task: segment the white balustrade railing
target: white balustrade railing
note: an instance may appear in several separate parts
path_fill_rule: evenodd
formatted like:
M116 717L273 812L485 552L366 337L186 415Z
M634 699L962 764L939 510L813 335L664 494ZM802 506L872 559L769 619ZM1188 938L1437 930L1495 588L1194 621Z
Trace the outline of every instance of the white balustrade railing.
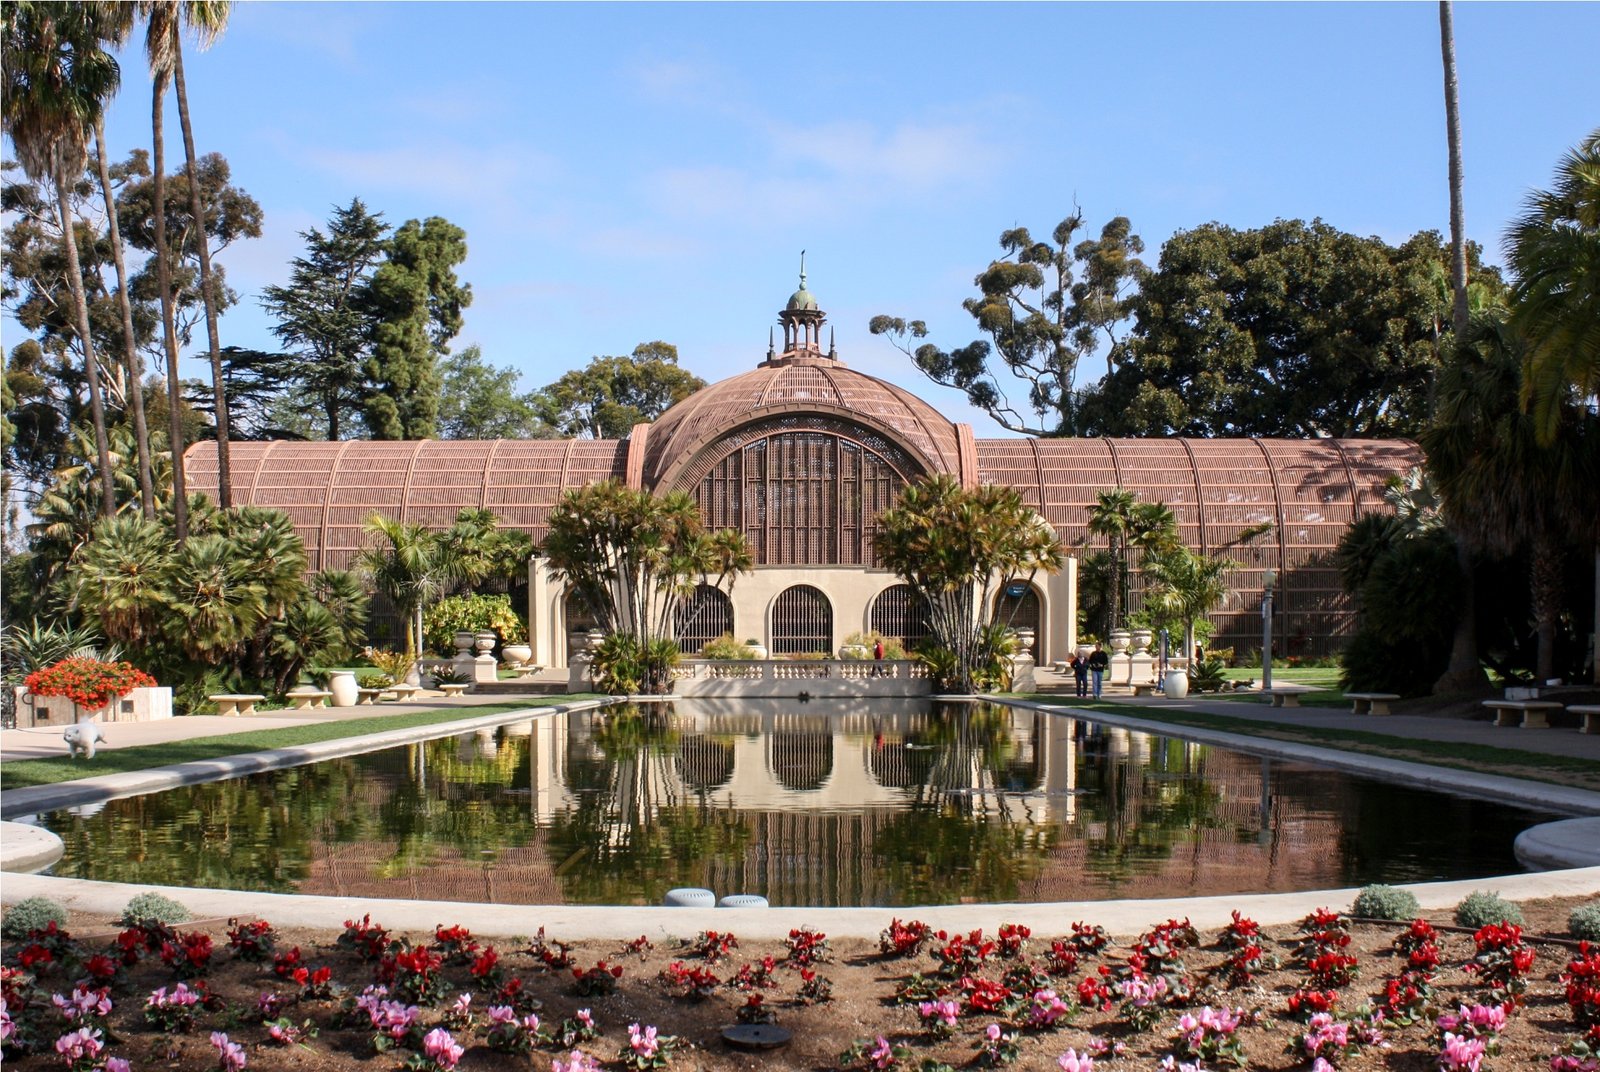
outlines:
M672 671L673 680L685 686L679 692L692 693L698 685L717 688L710 683L746 684L753 693L784 688L786 684L840 682L847 693L905 690L925 691L930 679L926 665L916 660L819 660L807 659L785 660L709 660L691 659L680 662Z

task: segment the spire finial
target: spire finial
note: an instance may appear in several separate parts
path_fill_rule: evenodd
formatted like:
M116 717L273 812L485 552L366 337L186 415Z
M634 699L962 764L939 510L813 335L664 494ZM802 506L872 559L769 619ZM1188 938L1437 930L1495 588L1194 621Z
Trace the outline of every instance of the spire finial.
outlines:
M769 345L767 353L767 357L770 361L775 356L774 341L774 329L769 326Z
M837 352L836 350L834 332L834 328L830 326L830 336L829 359L836 359Z
M806 279L807 281L805 266L805 250L802 249L800 257L800 289L806 289Z

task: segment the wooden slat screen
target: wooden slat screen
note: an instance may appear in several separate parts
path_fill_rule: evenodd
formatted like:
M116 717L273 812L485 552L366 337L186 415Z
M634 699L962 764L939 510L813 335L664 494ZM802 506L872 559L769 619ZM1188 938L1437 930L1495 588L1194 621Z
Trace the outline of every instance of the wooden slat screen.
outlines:
M731 601L727 594L714 586L702 584L697 586L693 594L681 603L676 614L675 633L680 651L686 654L698 653L707 643L733 631L733 611Z
M780 592L773 606L771 628L773 654L827 653L831 651L833 624L832 608L826 596L819 590L808 585L797 585Z
M870 628L887 637L898 638L909 653L915 649L932 634L926 601L909 586L902 584L885 589L875 598L870 614Z

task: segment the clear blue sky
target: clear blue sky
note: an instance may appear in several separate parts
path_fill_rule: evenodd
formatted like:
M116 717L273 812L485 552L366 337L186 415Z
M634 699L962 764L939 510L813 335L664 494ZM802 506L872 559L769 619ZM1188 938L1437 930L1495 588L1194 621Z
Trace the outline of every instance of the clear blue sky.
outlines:
M272 348L259 288L284 281L302 232L357 195L393 222L439 214L465 228L471 251L462 273L476 295L457 345L480 343L489 362L517 367L531 389L586 361L657 337L678 344L684 365L710 381L750 368L764 355L769 325L794 285L800 249L847 363L907 386L986 435L995 427L865 329L878 311L927 319L938 342L961 345L976 335L961 305L1002 229L1021 224L1044 234L1078 202L1094 231L1111 215L1130 216L1152 264L1170 234L1214 219L1243 228L1299 216L1392 241L1449 225L1441 66L1436 4L738 4L298 3L238 3L226 34L209 52L186 55L198 149L222 152L267 215L263 238L228 249L221 258L242 301L223 321L223 344ZM1498 259L1500 237L1528 189L1548 182L1558 157L1600 122L1600 4L1465 4L1456 6L1469 235ZM117 156L148 143L149 87L137 53L129 55L108 130Z

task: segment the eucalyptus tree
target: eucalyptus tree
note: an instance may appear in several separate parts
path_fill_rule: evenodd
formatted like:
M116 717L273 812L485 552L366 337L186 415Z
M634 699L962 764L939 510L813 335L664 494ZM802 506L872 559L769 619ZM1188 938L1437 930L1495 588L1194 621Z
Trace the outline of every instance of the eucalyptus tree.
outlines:
M966 490L950 477L942 475L908 486L893 507L880 516L876 547L879 563L898 574L927 604L930 625L941 647L953 656L948 686L968 691L976 688L980 674L993 662L1006 638L995 620L1000 596L1009 584L1061 569L1065 554L1053 529L1039 515L1024 505L1016 489L991 485Z
M868 326L872 334L886 336L934 382L964 390L971 402L1008 430L1040 436L1076 435L1080 422L1075 378L1079 363L1106 343L1107 370L1124 345L1119 330L1131 315L1133 292L1147 271L1138 257L1145 247L1126 217L1115 217L1103 227L1098 239L1077 240L1085 219L1077 209L1053 228L1049 241L1036 241L1026 227L1007 229L998 237L1003 253L973 280L981 293L962 304L993 343L981 339L949 351L932 344L916 344L929 335L925 322L884 315L873 316ZM1008 373L1026 385L1027 402L1020 407L1011 403L989 363L992 351Z
M79 258L69 183L75 184L87 166L89 140L97 119L120 84L120 69L103 44L117 34L110 6L100 4L19 0L6 6L4 14L4 126L30 179L54 182L67 270L89 389L91 413L101 474L101 509L106 517L115 512L115 498L98 359L95 353Z

